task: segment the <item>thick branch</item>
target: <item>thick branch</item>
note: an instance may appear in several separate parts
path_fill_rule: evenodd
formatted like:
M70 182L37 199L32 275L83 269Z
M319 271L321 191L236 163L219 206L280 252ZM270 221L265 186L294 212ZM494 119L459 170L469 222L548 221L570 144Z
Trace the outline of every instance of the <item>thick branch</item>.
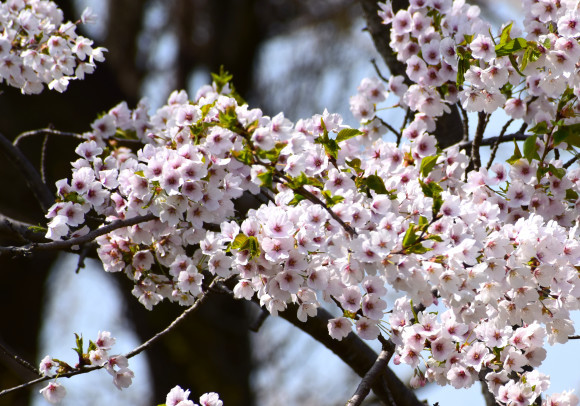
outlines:
M391 348L382 350L376 361L361 381L355 393L347 403L347 406L359 406L369 394L371 388L375 383L379 377L387 367L394 351L394 345L391 345Z
M30 190L34 194L42 209L46 213L54 201L54 197L47 185L42 180L38 172L22 152L17 148L2 134L0 134L0 148L5 154L15 167L21 171Z
M25 243L32 241L39 242L45 241L44 236L30 229L33 225L28 223L22 222L11 218L0 213L0 235L4 235L12 239L17 239Z
M363 378L376 362L378 355L361 339L353 333L339 341L330 337L327 326L328 322L332 317L328 311L319 307L317 316L309 318L306 322L299 321L297 317L297 305L291 304L287 310L281 313L280 316L299 328L324 345L340 358L355 372ZM417 398L415 393L411 390L387 367L383 369L382 380L376 380L372 386L373 391L384 404L395 406L425 406Z
M20 247L0 247L0 255L9 253L15 255L26 255L37 250L63 250L68 249L74 246L81 245L92 241L99 236L106 234L117 229L134 225L156 219L157 217L151 214L141 216L137 216L129 219L119 220L97 229L90 232L86 235L61 241L56 241L45 243L33 243Z

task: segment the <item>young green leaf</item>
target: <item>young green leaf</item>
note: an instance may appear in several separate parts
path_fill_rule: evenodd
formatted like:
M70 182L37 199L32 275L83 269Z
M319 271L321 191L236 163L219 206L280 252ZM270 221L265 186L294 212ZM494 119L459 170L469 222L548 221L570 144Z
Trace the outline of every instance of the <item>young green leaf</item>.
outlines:
M439 155L434 155L436 156L431 156L425 157L422 159L420 168L420 172L423 177L427 177L428 175L432 170L436 164Z
M349 129L344 129L339 132L336 138L336 142L339 142L344 141L359 135L363 134L363 132L357 129L351 128L347 128Z

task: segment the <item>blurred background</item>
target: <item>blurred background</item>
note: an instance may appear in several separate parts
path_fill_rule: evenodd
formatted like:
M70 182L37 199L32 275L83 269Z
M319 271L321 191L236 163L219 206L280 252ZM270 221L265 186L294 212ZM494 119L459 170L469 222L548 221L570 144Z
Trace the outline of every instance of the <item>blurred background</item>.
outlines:
M364 76L376 75L370 59L376 59L380 69L388 76L388 71L374 49L356 0L59 0L67 20L76 21L87 5L99 15L98 24L81 27L80 32L108 49L105 62L83 81L72 82L64 95L46 90L42 95L22 96L18 90L4 87L0 96L0 132L12 140L21 132L50 126L63 131L86 132L97 115L126 100L132 109L143 96L147 98L152 111L164 104L172 89L186 89L193 98L198 87L210 82L210 74L222 65L233 74L237 91L254 107L259 107L270 116L282 111L291 121L327 110L341 113L349 125L358 126L348 111L348 98ZM194 402L203 392L218 391L226 405L342 405L357 387L358 379L333 354L283 321L268 318L257 334L250 331L260 314L254 306L215 295L203 308L145 354L132 359L129 364L136 374L134 385L119 393L104 370L60 382L68 389L67 405L152 405L164 402L166 393L176 384L191 390ZM108 330L119 339L112 352L124 353L164 328L184 309L164 302L152 312L145 310L130 293L131 288L123 276L104 273L96 261L87 261L87 266L75 274L78 261L75 256L56 256L46 253L32 258L16 259L0 257L3 280L0 286L0 343L36 364L47 354L74 363L74 332L94 341L99 330ZM44 223L44 215L17 170L4 160L0 162L0 180L4 188L0 202L0 213L34 224ZM77 140L54 137L48 139L46 168L49 185L69 175ZM31 378L28 372L0 356L0 388L12 387ZM477 386L468 391L435 392L430 388L423 389L418 396L431 400L468 398L473 406L485 404ZM39 386L29 391L18 391L0 399L0 405L47 404L38 394ZM496 23L519 15L506 3L484 2L485 10ZM36 166L40 160L43 138L29 138L21 146ZM0 245L16 244L9 235L0 235ZM406 381L410 376L409 369L397 368Z

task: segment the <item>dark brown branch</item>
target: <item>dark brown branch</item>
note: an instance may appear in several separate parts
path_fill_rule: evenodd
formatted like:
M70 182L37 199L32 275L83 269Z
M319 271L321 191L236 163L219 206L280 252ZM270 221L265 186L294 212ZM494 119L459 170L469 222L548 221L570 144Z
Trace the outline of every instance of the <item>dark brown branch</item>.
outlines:
M0 343L0 350L5 356L14 361L28 370L32 372L36 375L41 375L38 369L35 367L30 363L16 354L8 350L5 346Z
M54 201L54 197L47 185L42 180L38 172L24 154L17 148L2 134L0 134L0 149L4 152L7 157L13 164L17 168L21 171L29 188L36 198L40 205L41 209L46 213Z
M378 356L366 343L352 332L340 341L331 338L328 331L327 324L332 317L326 309L319 308L316 316L308 318L307 322L301 322L297 317L297 305L291 303L286 311L279 313L280 316L311 336L329 349L341 359L356 373L361 377L365 376L375 363ZM400 406L425 406L417 398L415 394L388 367L383 369L382 379L378 379L371 386L374 393L385 405Z
M489 160L485 168L489 170L495 158L498 149L500 144L501 143L506 131L509 126L514 120L515 119L509 119L504 125L501 130L496 142L493 145Z
M0 247L0 255L8 253L15 255L26 255L37 250L65 250L77 245L82 245L91 241L100 236L108 233L117 229L134 225L152 220L157 219L156 215L150 214L138 216L128 219L118 220L90 232L86 235L61 241L56 241L44 243L33 243L20 247Z
M372 386L387 367L390 360L394 352L394 346L391 342L390 348L382 350L374 364L364 376L351 399L347 402L346 406L359 406L368 395Z
M476 172L481 167L480 150L481 143L483 139L483 136L487 122L488 115L484 112L478 112L478 122L476 130L472 144L471 154L471 158L470 167L471 165Z
M576 162L580 160L580 153L572 158L563 165L563 168L567 169Z
M22 222L11 218L0 213L0 234L5 235L10 238L18 239L24 243L28 243L32 241L39 242L45 241L44 235L38 233L29 228L34 225L28 223Z
M406 65L398 60L393 50L389 45L390 39L390 26L384 25L378 15L380 8L378 5L378 0L360 0L361 5L366 23L366 27L371 36L376 49L385 62L390 71L391 75L400 75L404 77L407 85L412 83L406 75ZM436 129L433 133L442 149L455 144L461 141L464 133L461 117L458 109L456 105L452 105L449 112L438 118L436 122ZM406 0L392 0L393 13L397 13L398 10L408 8L410 3Z
M517 132L519 133L508 134L503 137L501 137L500 143L515 141L524 141L530 136L525 134ZM482 146L491 146L498 142L499 136L493 137L482 139L479 145ZM466 150L472 147L473 141L468 141L466 142L462 142L459 146L460 149Z
M374 117L379 120L381 124L388 128L392 133L396 135L397 140L400 140L402 136L402 134L389 124L380 118L378 117Z

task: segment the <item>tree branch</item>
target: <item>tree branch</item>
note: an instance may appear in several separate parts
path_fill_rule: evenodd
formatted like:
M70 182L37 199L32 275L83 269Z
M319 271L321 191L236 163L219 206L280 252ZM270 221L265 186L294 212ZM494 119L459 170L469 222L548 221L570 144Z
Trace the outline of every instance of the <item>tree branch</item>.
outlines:
M150 214L138 216L128 219L118 220L90 232L86 235L61 241L56 241L44 243L33 243L20 247L0 247L0 256L9 253L15 255L26 255L36 250L62 250L70 248L77 245L81 245L91 241L100 236L108 233L117 229L157 219L156 215Z
M482 146L493 146L497 142L501 143L514 141L524 141L530 136L525 134L517 132L518 133L509 134L502 137L496 136L498 137L493 137L482 139L479 145ZM466 150L472 147L473 141L466 141L468 142L463 142L459 144L459 148Z
M0 234L6 235L10 238L14 238L18 239L24 243L28 243L32 241L39 242L45 241L44 236L30 229L33 225L28 223L16 220L2 214L0 214Z
M81 140L86 140L80 134L71 132L65 132L56 130L49 128L34 130L25 132L18 135L13 142L13 145L17 147L18 145L23 139L35 136L42 135L46 136L51 135L70 137L75 138Z
M366 27L371 36L377 51L381 56L389 69L391 75L400 75L404 77L407 85L412 83L406 75L406 65L398 60L395 54L389 44L390 38L389 26L383 24L378 14L379 9L378 0L360 0L361 5L366 23ZM436 129L433 133L442 149L455 144L461 141L464 133L461 117L458 109L456 105L450 105L450 112L445 114L437 119L436 124ZM406 0L393 0L391 5L395 14L398 10L408 8L410 3Z
M46 184L42 180L38 172L24 154L17 148L2 134L0 134L0 148L5 154L15 167L21 171L30 190L35 196L40 205L41 209L46 213L54 202L54 196Z
M481 167L480 150L480 146L483 139L483 136L489 115L484 112L478 112L478 122L473 142L472 141L471 158L470 167L471 165L476 172Z
M297 319L297 305L291 303L286 310L278 314L283 318L311 336L329 349L341 359L355 372L363 378L376 362L378 355L361 339L352 332L340 341L334 339L329 335L327 325L332 316L329 312L319 307L316 317L309 317L305 323ZM384 404L394 406L425 406L417 398L414 392L409 389L388 367L382 369L382 379L377 379L371 386L372 390Z
M359 406L368 395L372 386L387 367L388 364L394 352L394 345L391 341L389 348L382 350L376 361L363 378L360 383L351 399L347 402L346 406Z
M195 303L185 310L164 329L156 334L144 343L123 355L128 359L129 359L137 355L155 343L163 336L171 331L189 315L195 311L206 299L212 288L218 283L223 281L223 278L216 277L211 283L208 288L195 302ZM32 380L20 385L0 391L0 396L4 395L11 392L28 387L35 384L53 379L55 378L51 376L46 376ZM84 366L69 372L58 375L59 378L68 378L73 376L87 373L96 370L104 368L104 364L103 366Z

